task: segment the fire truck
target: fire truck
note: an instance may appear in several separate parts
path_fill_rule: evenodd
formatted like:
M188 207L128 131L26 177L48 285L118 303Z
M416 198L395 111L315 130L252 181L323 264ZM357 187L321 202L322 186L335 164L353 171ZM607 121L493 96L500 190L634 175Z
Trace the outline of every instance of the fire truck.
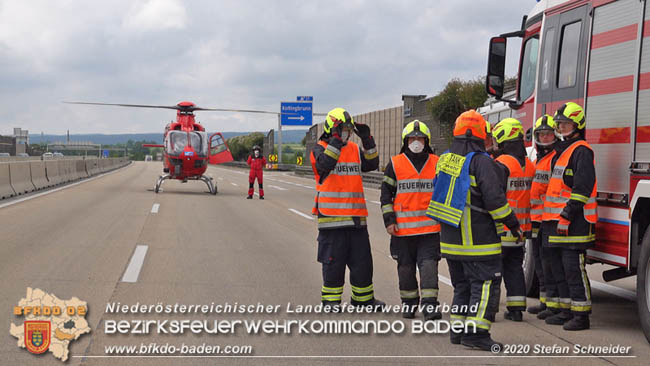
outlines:
M636 275L636 288L639 318L646 337L650 343L650 77L650 7L645 0L540 0L523 20L519 30L493 37L490 41L486 87L489 94L509 104L514 116L528 129L543 114L552 114L565 102L572 101L584 106L586 114L586 138L595 153L598 197L598 221L596 225L597 244L586 253L590 263L605 263L616 267L603 272L603 280L608 281ZM503 97L507 44L521 39L516 95L510 99ZM531 277L533 260L526 260L525 271Z

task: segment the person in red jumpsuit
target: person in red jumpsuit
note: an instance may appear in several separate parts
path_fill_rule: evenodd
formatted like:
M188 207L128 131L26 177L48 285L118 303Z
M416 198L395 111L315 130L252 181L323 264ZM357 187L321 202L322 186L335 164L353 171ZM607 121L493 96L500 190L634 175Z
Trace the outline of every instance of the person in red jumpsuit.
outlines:
M248 158L247 162L250 167L249 180L249 187L247 199L252 199L254 191L254 184L256 178L259 186L259 198L264 200L263 179L263 168L266 164L266 159L263 157L260 146L254 145L252 154Z

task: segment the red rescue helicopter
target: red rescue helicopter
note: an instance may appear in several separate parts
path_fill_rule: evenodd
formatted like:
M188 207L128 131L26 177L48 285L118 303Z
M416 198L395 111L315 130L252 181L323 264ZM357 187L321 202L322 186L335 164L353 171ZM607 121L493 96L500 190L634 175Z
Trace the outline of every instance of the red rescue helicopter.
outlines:
M209 164L220 164L234 160L222 134L218 132L208 136L203 126L195 120L194 111L244 112L248 113L279 114L275 112L251 110L208 108L197 107L193 102L184 101L172 106L121 104L85 102L63 102L69 104L103 105L129 107L173 109L177 111L177 120L166 125L164 132L164 144L145 144L144 147L158 147L163 148L164 162L163 174L157 179L154 190L157 194L166 179L181 180L184 184L189 180L200 180L206 183L211 194L216 195L217 191L217 185L211 177L204 175Z

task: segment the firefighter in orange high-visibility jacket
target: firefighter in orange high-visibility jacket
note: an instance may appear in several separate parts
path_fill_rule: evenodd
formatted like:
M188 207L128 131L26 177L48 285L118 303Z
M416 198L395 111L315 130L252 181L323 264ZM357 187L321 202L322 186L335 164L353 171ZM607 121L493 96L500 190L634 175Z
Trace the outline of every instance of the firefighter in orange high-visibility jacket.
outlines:
M524 133L522 125L516 118L505 118L493 127L492 135L497 146L498 156L494 159L504 167L506 197L519 222L521 230L526 238L530 238L532 229L530 217L530 189L535 171L534 164L528 159L523 139ZM503 270L503 279L506 289L506 304L507 310L504 318L515 321L522 321L523 316L522 312L526 309L526 288L524 274L522 266L524 258L524 247L525 241L522 241L501 224L497 224L497 230L501 237Z
M387 232L391 235L390 246L390 254L397 262L400 295L402 303L402 314L404 318L414 318L416 310L419 304L425 321L441 319L442 315L438 308L438 264L440 260L440 224L426 216L427 208L433 192L433 181L438 157L433 152L430 146L430 131L426 124L416 120L407 124L402 133L402 148L400 154L392 157L385 170L381 190L381 207ZM416 265L420 275L420 289L416 275Z
M518 238L523 239L518 220L507 201L500 179L501 172L497 164L485 151L486 126L484 118L473 109L461 114L456 120L453 132L454 138L449 150L441 155L437 163L433 194L426 215L441 223L441 235L440 244L442 256L446 258L454 291L453 303L450 319L456 324L462 322L470 332L466 333L450 332L451 342L488 351L499 349L502 345L492 339L489 331L498 309L502 268L501 253L501 239L497 233L495 221L504 223Z
M363 124L355 124L350 114L342 108L335 108L327 114L323 133L318 143L312 150L310 157L316 183L317 192L312 213L318 216L318 250L317 259L322 265L323 284L321 291L322 304L331 312L339 311L345 280L346 265L350 270L350 281L352 289L351 305L368 306L373 310L380 311L385 304L375 298L373 283L373 263L366 219L368 215L361 173L378 169L379 160L376 146L369 127ZM348 140L353 132L360 137L363 147L363 152L357 144Z
M532 314L537 314L537 318L544 319L559 312L559 296L557 286L552 276L550 261L544 257L542 242L541 226L544 204L544 199L551 176L551 160L555 154L554 145L557 140L555 135L556 123L551 115L543 115L536 122L533 128L532 137L536 151L535 174L531 188L531 211L532 233L532 256L539 287L539 305L531 306L526 310Z
M585 139L585 113L577 103L569 102L559 108L554 117L557 124L556 134L560 140L555 144L555 154L551 162L551 176L544 201L543 221L542 225L543 245L548 248L553 277L558 286L559 294L559 308L563 311L544 320L549 324L562 325L565 330L581 330L590 328L589 315L592 309L590 284L585 267L585 251L595 245L595 225L597 221L597 204L596 200L597 184L595 170L594 152Z

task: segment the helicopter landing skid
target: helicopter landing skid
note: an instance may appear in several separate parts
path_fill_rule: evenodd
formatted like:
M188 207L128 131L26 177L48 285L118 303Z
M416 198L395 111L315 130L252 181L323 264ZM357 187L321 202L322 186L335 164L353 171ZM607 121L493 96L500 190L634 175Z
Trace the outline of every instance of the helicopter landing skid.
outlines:
M203 175L198 178L206 183L209 189L209 193L213 194L211 195L216 195L218 190L216 183L213 183L212 178Z
M202 175L200 176L190 177L183 180L182 182L185 183L189 180L200 180L206 183L208 187L210 194L215 195L217 194L218 190L216 183L214 183L212 178ZM154 188L155 193L159 193L161 187L164 181L164 180L174 178L170 174L166 174L159 177Z
M155 193L159 193L159 192L164 180L167 179L171 178L171 175L167 174L160 176L159 177L156 182L155 187L154 189Z

